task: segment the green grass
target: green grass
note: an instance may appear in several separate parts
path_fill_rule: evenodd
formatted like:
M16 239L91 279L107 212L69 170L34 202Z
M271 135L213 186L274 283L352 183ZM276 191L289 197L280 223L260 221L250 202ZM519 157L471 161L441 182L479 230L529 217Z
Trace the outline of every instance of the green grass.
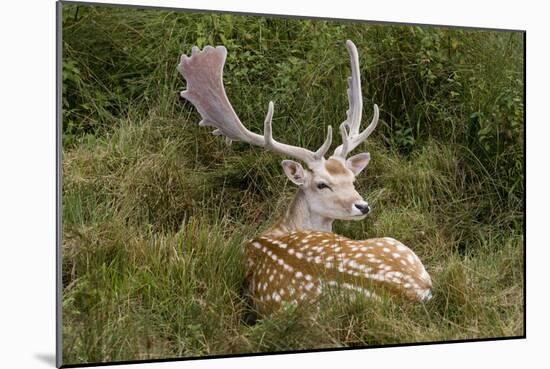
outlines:
M523 324L523 112L522 39L520 34L247 17L88 7L63 6L63 363L77 363L374 345L523 335ZM344 40L353 39L360 52L366 115L370 115L373 101L381 106L380 125L365 146L371 154L371 162L356 184L374 211L362 222L335 222L335 231L353 239L390 236L403 241L421 257L434 282L434 298L423 305L392 297L374 301L333 291L320 299L319 308L287 306L272 316L249 322L250 308L244 298L243 242L268 228L293 195L294 187L285 179L280 166L281 157L235 142L231 147L196 124L199 119L193 107L177 98L184 85L174 69L181 52L190 52L191 45L225 44L229 51L225 76L229 96L244 123L259 133L269 99L275 100L274 135L281 141L313 148L321 144L328 123L335 128L344 119L346 107L345 82L349 69Z

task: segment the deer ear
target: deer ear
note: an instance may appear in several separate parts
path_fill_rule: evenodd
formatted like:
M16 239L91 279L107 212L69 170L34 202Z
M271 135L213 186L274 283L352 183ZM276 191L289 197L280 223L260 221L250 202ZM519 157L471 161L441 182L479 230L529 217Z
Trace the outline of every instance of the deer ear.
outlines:
M282 166L284 171L286 175L291 181L297 185L301 186L301 185L305 184L306 178L306 173L303 168L301 164L291 160L282 160Z
M354 174L356 176L367 166L370 160L370 154L368 153L361 153L356 155L355 155L346 160L346 167L351 170Z

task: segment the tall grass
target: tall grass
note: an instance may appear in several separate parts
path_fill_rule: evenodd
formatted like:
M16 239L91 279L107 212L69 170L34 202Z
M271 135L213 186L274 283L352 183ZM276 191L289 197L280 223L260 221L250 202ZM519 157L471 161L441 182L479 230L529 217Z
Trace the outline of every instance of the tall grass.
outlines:
M325 21L63 5L63 363L74 363L389 344L523 335L523 40L519 33L329 22ZM343 42L349 38L359 47L366 115L370 115L372 102L381 105L381 123L366 145L373 160L356 185L374 210L364 222L336 222L334 231L355 239L390 235L409 245L422 259L434 281L434 299L424 305L395 298L374 301L333 291L322 297L318 308L287 306L278 313L252 321L244 293L243 242L267 228L284 207L294 191L282 174L279 157L237 142L229 147L197 125L198 115L191 105L177 98L184 85L175 69L180 53L189 53L192 45L223 44L229 49L224 78L228 94L243 123L259 133L269 99L275 101L274 134L282 141L313 148L322 143L327 124L336 127L344 118L347 105L345 90L349 63Z

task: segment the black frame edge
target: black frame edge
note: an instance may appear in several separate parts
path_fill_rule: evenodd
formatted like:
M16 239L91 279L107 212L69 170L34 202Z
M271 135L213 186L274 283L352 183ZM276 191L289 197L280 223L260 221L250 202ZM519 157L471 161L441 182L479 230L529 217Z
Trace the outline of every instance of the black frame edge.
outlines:
M523 52L524 56L523 63L523 98L524 108L523 119L524 123L523 140L523 180L524 184L523 199L523 276L524 277L523 284L523 334L524 338L527 338L526 332L527 330L527 282L526 284L527 276L527 270L526 266L527 262L527 142L526 144L527 138L527 91L526 87L527 81L527 53L526 49L527 37L527 32L523 30Z
M61 0L56 2L56 105L56 164L56 260L56 330L55 366L59 368L63 366L62 321L62 294L63 290L62 279L62 167L61 163L62 149L62 113L61 109L62 95L62 4Z
M402 347L430 346L448 344L471 343L503 341L525 339L525 334L518 336L494 337L471 339L464 339L445 341L436 341L392 344L382 345L376 345L364 347L354 347L328 348L288 351L229 354L207 356L189 357L183 357L156 359L135 360L121 361L101 362L78 364L70 364L62 365L61 368L76 368L102 366L117 365L143 364L148 363L181 362L199 360L222 359L227 359L243 357L270 356L277 355L300 354L327 352L380 349Z
M99 3L90 1L58 0L59 2L70 5L81 5L126 8L149 10L157 10L183 12L181 11L219 14L225 14L251 16L276 17L281 18L304 19L323 20L343 22L352 22L367 23L377 25L411 26L430 27L438 27L454 29L461 29L475 31L519 32L525 32L525 30L519 29L496 28L475 26L463 26L425 23L415 23L391 21L384 21L365 19L324 17L320 16L281 14L258 13L252 12L238 11L205 9L197 8L189 8L183 7L179 8L166 6L152 5L141 5L106 3Z

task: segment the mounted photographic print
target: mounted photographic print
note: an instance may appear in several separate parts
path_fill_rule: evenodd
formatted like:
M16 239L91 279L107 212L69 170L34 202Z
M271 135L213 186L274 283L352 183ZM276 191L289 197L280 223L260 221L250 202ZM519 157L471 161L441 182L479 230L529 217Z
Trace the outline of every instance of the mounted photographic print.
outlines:
M58 131L59 137L58 364L67 367L89 364L143 362L436 343L525 338L525 85L524 64L525 32L267 15L63 2L58 4Z

